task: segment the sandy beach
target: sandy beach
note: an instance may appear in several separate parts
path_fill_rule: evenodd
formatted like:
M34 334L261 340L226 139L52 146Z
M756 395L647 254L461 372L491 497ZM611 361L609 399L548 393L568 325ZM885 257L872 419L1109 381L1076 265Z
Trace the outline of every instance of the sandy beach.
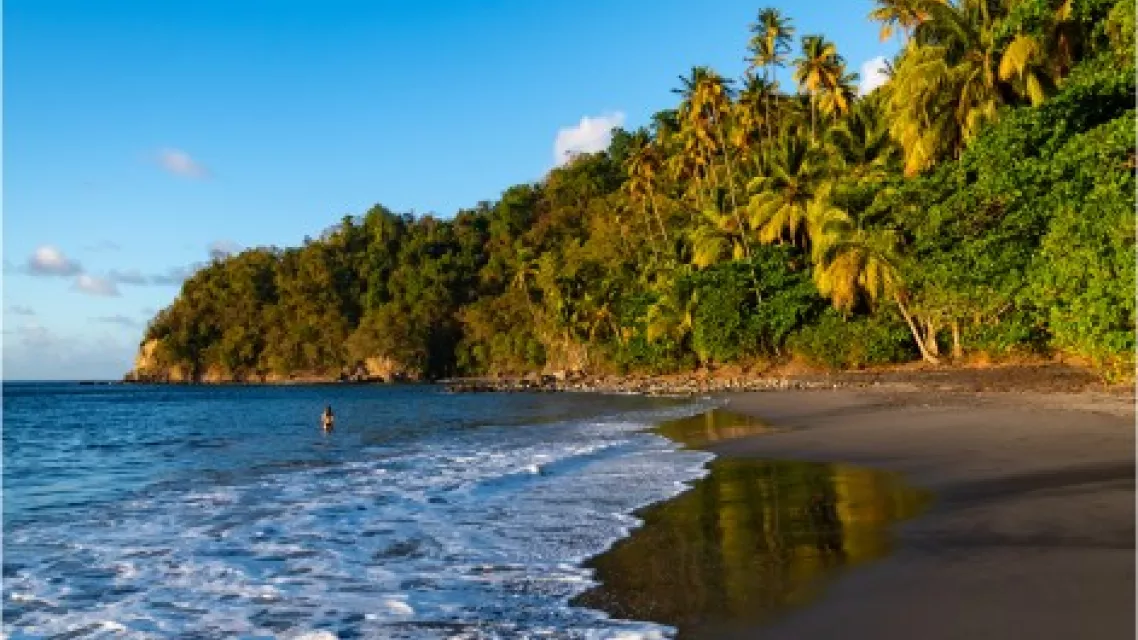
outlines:
M730 394L726 409L760 417L781 429L776 433L712 443L705 448L723 457L787 459L851 463L900 472L910 483L936 492L936 502L926 514L897 527L898 551L883 560L861 567L829 586L820 601L737 637L786 638L1133 638L1135 631L1135 436L1133 395L1125 393L933 392L881 388Z

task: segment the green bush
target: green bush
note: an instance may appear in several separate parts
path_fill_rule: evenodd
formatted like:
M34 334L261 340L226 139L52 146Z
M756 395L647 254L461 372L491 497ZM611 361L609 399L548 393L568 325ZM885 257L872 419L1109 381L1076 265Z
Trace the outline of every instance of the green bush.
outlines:
M900 319L888 315L862 316L845 319L837 311L827 310L816 323L802 329L789 339L788 346L792 353L812 364L833 368L860 367L913 360L918 355L911 334Z
M724 263L694 274L689 278L699 298L693 316L693 348L702 360L729 362L758 355L776 355L780 353L788 337L796 330L812 321L827 305L818 295L801 257L793 248L781 246L754 247L754 254L749 262Z

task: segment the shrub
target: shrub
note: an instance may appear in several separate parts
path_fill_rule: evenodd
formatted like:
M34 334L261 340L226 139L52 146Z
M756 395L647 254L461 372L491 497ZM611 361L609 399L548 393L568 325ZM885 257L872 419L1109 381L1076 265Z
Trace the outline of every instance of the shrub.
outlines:
M788 346L793 354L813 364L832 368L859 367L912 360L918 355L911 334L900 319L884 314L873 316L861 316L845 319L837 311L827 310L821 317L818 322L802 329L789 339Z

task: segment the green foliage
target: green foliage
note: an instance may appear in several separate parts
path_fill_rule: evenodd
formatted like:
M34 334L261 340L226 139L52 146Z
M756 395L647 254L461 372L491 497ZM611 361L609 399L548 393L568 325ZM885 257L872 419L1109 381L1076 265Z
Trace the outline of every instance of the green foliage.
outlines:
M300 372L333 375L375 358L422 377L560 370L674 371L703 363L797 356L828 367L857 367L923 357L934 362L958 333L965 353L1069 353L1117 370L1132 367L1134 346L1134 4L1125 0L1025 0L1021 2L881 3L873 18L910 35L891 82L866 97L854 100L844 59L825 37L807 36L793 74L808 94L784 93L771 73L788 62L791 22L776 11L762 10L751 41L752 67L739 94L714 70L699 66L683 79L678 106L658 112L647 129L614 131L609 150L575 157L536 183L520 184L447 220L396 213L377 205L358 218L347 217L297 248L256 248L207 265L185 282L178 297L147 325L159 365L241 378ZM854 316L829 311L820 291Z
M907 361L913 359L916 355L911 336L900 319L890 315L862 316L847 319L834 310L827 310L816 323L804 328L789 339L788 346L792 353L812 364L836 369L843 368L859 368L865 366Z
M703 361L729 362L760 355L779 355L788 335L814 319L826 305L814 289L800 253L786 246L761 246L749 261L727 263L692 274L688 279L698 301L693 316L693 349Z
M1069 162L1077 173L1057 194L1055 217L1042 243L1031 273L1031 286L1023 297L1037 308L1044 310L1056 348L1072 352L1112 366L1132 364L1135 345L1135 219L1132 199L1136 187L1133 166L1135 138L1132 113L1104 126L1064 148L1059 160Z

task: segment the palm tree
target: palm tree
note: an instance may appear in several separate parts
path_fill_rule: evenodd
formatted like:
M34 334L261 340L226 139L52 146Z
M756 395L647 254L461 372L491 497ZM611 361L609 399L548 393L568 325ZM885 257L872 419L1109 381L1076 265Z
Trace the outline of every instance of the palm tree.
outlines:
M536 322L538 314L532 296L532 291L537 282L540 271L540 264L533 251L519 242L516 250L514 264L515 270L510 286L522 294L526 302L530 314Z
M986 0L962 0L955 4L931 3L927 5L928 18L916 27L913 41L901 57L887 91L889 97L888 110L894 136L904 149L906 174L913 175L948 157L956 157L984 126L995 119L1000 106L1006 102L1006 87L1001 86L997 76L996 23Z
M660 233L666 246L668 242L668 236L666 228L655 204L655 184L659 170L661 166L660 156L657 146L652 143L645 143L641 142L627 160L626 170L629 178L623 185L630 198L635 202L639 203L646 214L650 214L658 224Z
M733 111L728 81L707 67L697 67L692 69L689 79L681 77L683 86L675 91L685 96L679 112L681 120L686 126L685 153L698 166L705 165L712 182L709 192L712 196L701 208L718 205L717 193L723 186L715 173L715 159L721 159L725 172L726 192L739 227L743 226L736 195L736 179L727 138L728 121Z
M1065 77L1080 54L1086 35L1083 31L1083 23L1076 18L1074 0L1063 0L1054 10L1044 15L1042 23L1034 33L1019 32L1003 51L999 66L999 76L1001 80L1012 83L1017 93L1037 105L1053 92L1060 81Z
M775 83L771 76L773 68L782 67L791 51L794 29L788 18L784 17L777 8L765 8L759 12L756 23L751 26L752 35L748 48L751 53L749 70L758 67L763 67L763 79L768 87L774 87ZM767 138L769 144L773 137L770 130L771 118L771 92L766 93L766 108Z
M719 77L708 67L698 66L691 69L688 77L679 76L681 86L671 91L681 96L681 103L677 116L679 127L678 135L683 145L683 161L684 173L690 172L703 186L703 190L711 195L715 185L711 158L715 145L709 127L711 123L703 104L708 92L705 87L707 80Z
M843 60L838 54L835 45L819 35L807 35L802 38L802 55L794 61L795 67L794 78L800 89L810 95L811 119L811 139L815 140L817 97L823 90L835 87L840 83L844 70Z
M823 87L818 98L818 106L823 115L830 117L844 117L849 113L853 106L856 95L856 86L858 79L858 73L847 73L845 69L845 62L840 62L839 67L839 72L835 79L837 81L832 85Z
M647 311L646 338L651 343L655 343L666 337L678 344L682 344L691 334L694 324L693 320L695 307L698 302L698 294L695 290L682 289L676 285L675 272L662 279L657 288L660 293L656 301Z
M1040 105L1055 88L1049 60L1042 41L1034 36L1021 34L1016 37L1008 46L1001 57L998 72L1000 80L1015 84L1016 92L1027 97L1033 105Z
M824 223L824 229L814 251L815 261L814 278L819 292L830 299L835 308L847 313L862 299L872 308L884 300L893 302L904 318L925 361L936 364L940 360L928 349L927 342L936 338L932 335L922 336L906 305L907 291L897 269L895 256L896 238L891 231L868 231L854 227L853 222L846 216L831 215Z
M764 136L768 141L772 138L774 120L771 116L770 101L773 94L777 92L777 83L770 83L764 78L756 76L749 71L744 75L744 85L734 104L735 115L733 119L734 126L731 131L730 142L734 150L744 158L757 155L749 152L758 148L760 156L764 151L759 143Z
M701 269L714 265L726 259L739 260L745 259L750 254L746 237L748 232L740 217L728 214L715 209L707 209L702 212L703 218L700 223L689 232L692 249L691 263Z
M826 143L843 165L843 171L856 179L879 180L894 171L900 155L897 144L890 135L888 123L884 116L880 102L874 95L856 101L850 114L826 133Z
M748 208L751 226L758 231L760 242L767 244L786 241L802 246L809 244L808 225L808 207L822 187L824 180L831 174L832 162L823 150L792 130L783 133L768 160L763 175L752 180L747 189L752 193Z
M888 40L896 29L900 28L904 38L907 42L914 29L928 18L928 12L925 7L932 2L944 3L944 0L875 0L877 6L869 15L870 19L882 23L880 37L882 41Z

